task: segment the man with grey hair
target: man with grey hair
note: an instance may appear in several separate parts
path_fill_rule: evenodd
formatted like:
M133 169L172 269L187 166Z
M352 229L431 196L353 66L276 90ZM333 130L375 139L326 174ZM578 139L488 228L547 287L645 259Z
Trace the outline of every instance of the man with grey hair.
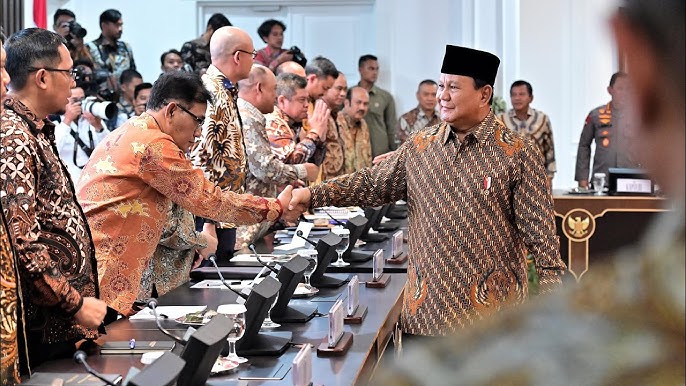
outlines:
M308 115L308 103L307 80L299 75L285 73L278 76L277 81L277 97L275 110L266 116L266 127L272 151L281 161L290 164L296 164L308 162L312 162L318 165L322 163L325 153L324 141L327 130L327 118L331 111L323 100L318 100L312 112L310 121L311 129L306 133L301 133L302 122Z
M266 129L266 120L264 115L273 112L276 99L276 77L267 67L254 63L248 78L239 81L238 106L243 125L242 129L248 167L246 178L246 189L248 193L259 196L268 197L276 197L280 186L299 183L297 181L314 181L318 175L319 167L313 163L291 164L285 163L272 153ZM264 223L255 225L241 226L237 229L236 250L242 249L263 235L268 231L270 224Z
M213 96L213 103L208 103L200 139L191 151L191 158L195 166L203 170L207 178L223 190L243 193L244 189L247 166L242 130L242 124L237 105L238 91L236 86L237 82L249 76L255 54L254 46L251 38L245 31L237 27L225 26L216 30L210 39L210 53L212 63L202 77L203 83ZM221 223L216 226L218 243L217 256L220 260L227 260L233 256L235 239L235 224ZM213 228L215 226L211 221L197 220L197 230Z

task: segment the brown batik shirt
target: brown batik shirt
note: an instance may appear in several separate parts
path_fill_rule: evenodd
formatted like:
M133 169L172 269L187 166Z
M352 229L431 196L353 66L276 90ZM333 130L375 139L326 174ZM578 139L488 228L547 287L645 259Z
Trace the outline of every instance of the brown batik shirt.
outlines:
M375 206L401 199L408 201L409 241L408 281L405 288L401 320L403 330L408 333L422 335L445 335L471 324L507 303L523 301L527 295L526 253L533 255L543 292L560 283L565 266L560 257L558 239L556 235L552 199L547 187L546 176L540 154L532 142L512 133L490 113L461 143L446 123L430 127L413 134L393 155L375 166L312 187L312 207L357 205Z
M336 113L332 112L328 119L328 127L325 141L326 153L321 168L321 180L326 180L340 175L345 174L344 167L344 144L337 118L341 115L341 112Z
M354 172L363 168L371 166L372 162L371 151L370 133L365 118L356 122L343 110L339 115L337 119L344 145L344 170L345 174Z
M526 120L520 120L516 115L516 111L512 109L498 117L510 130L521 134L530 136L533 141L537 144L544 158L544 166L549 177L552 178L557 170L556 165L553 135L550 120L547 115L540 111L529 107Z
M242 125L237 106L238 90L214 65L210 65L206 72L202 77L203 83L213 96L214 102L207 105L206 118L202 128L202 135L191 151L191 159L194 166L203 170L205 177L222 189L243 194L247 168L246 156L243 142ZM221 228L235 228L235 224L221 224Z
M72 316L80 309L84 297L99 297L94 249L86 218L76 199L73 184L66 168L59 158L55 144L54 126L50 121L40 119L18 100L10 97L4 100L0 129L0 199L8 227L10 239L16 250L23 292L27 298L25 314L29 340L50 343L66 342L75 339L97 337L97 331L76 324Z

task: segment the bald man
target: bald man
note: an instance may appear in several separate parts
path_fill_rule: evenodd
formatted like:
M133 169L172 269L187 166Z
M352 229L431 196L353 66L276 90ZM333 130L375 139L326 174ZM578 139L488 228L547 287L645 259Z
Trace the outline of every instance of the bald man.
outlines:
M337 121L342 139L344 144L344 157L345 161L344 170L346 174L354 172L363 168L371 166L372 156L370 133L365 118L369 110L369 106L370 96L366 89L360 86L354 86L347 91L342 112L338 116Z
M280 191L280 187L300 181L314 181L319 173L319 167L313 163L291 164L286 164L272 153L266 129L266 120L264 114L271 113L274 109L277 94L276 87L276 78L269 68L258 64L254 64L247 79L239 81L239 93L238 106L243 125L243 135L248 165L248 171L246 177L247 192L254 195L266 197L276 197ZM239 227L237 233L236 250L240 250L266 234L271 224L267 223Z
M191 151L191 158L194 165L204 171L206 177L224 191L243 193L247 169L246 155L243 141L242 124L237 105L238 93L236 85L239 81L248 78L253 62L255 51L252 39L245 31L236 27L228 26L217 29L210 39L210 48L211 64L202 78L204 84L213 96L213 102L208 104L201 136L195 147ZM233 256L236 232L234 224L222 223L216 225L218 241L217 256L219 260L227 260ZM211 230L216 224L199 218L196 224L198 230Z
M279 65L276 69L276 74L277 76L283 73L292 73L306 78L306 72L304 67L297 63L293 61L288 61Z

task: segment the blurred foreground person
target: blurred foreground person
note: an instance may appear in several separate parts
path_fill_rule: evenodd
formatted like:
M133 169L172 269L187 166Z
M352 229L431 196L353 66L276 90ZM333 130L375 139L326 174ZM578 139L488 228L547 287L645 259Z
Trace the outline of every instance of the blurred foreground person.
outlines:
M495 385L683 385L685 374L685 228L684 224L685 150L685 3L681 0L629 0L611 20L619 51L627 53L627 63L630 70L639 133L644 145L644 159L655 179L667 192L671 210L658 218L651 230L636 248L620 254L607 265L593 269L580 285L536 300L464 335L405 351L398 363L381 371L374 384L413 385Z

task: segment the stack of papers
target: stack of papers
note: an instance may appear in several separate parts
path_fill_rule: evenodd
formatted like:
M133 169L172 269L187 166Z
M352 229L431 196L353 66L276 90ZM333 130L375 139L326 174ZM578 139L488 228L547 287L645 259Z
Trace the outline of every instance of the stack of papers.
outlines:
M156 309L158 315L164 314L170 319L175 319L186 315L190 313L200 312L206 309L208 307L205 305L201 305L199 306L157 306ZM132 320L154 320L155 317L151 308L146 308L133 315L128 319Z

